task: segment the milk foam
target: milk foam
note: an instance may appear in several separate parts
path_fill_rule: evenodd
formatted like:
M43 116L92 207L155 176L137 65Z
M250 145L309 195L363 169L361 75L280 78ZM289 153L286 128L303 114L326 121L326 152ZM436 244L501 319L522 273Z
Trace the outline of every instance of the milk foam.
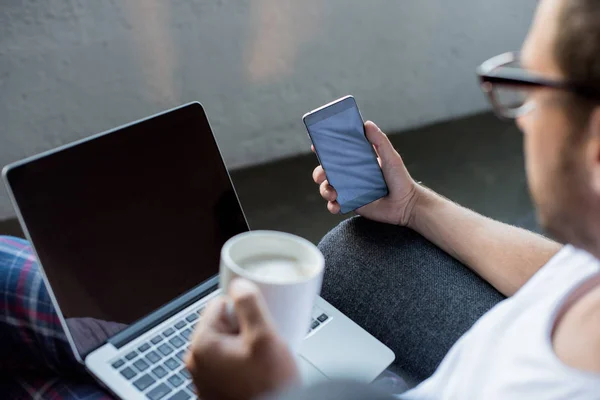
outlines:
M243 268L249 275L258 279L272 283L291 283L306 279L310 276L309 269L298 260L293 258L283 257L275 255L261 255L244 259L237 263Z

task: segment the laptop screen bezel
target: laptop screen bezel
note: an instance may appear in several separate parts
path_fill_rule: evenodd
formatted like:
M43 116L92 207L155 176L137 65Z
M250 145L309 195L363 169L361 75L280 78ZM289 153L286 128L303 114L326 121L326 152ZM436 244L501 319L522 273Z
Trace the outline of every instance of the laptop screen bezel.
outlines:
M10 179L10 171L22 166L110 134L113 134L122 130L158 117L192 107L198 107L198 115L203 117L212 134L215 145L215 149L221 159L247 229L250 230L248 222L221 151L204 109L198 101L185 104L120 126L52 149L6 165L2 170L2 175L9 197L25 236L30 244L39 266L41 275L75 358L81 364L85 364L85 358L95 351L108 343L118 348L124 346L136 338L192 304L218 290L219 274L215 274L198 285L150 313L142 317L123 330L107 339L104 343L100 343L96 348L89 350L83 358L78 349L55 296L31 237L13 191Z

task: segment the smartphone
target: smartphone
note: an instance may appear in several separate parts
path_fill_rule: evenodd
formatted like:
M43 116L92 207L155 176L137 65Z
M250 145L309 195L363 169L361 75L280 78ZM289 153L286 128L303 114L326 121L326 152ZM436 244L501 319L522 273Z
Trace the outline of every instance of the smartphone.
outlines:
M346 96L316 109L304 115L303 120L319 161L324 169L329 184L334 187L338 195L337 201L340 205L342 214L346 214L387 195L388 189L381 169L377 160L377 155L372 145L366 138L363 121L355 100L353 96Z

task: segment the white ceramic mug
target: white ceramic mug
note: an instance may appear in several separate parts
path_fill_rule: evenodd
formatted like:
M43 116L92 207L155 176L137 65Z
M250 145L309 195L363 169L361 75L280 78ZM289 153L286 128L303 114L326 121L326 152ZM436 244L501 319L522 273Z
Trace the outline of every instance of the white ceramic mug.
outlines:
M306 337L311 321L312 310L316 297L320 294L324 268L324 257L318 248L307 240L291 234L273 231L249 231L235 236L227 241L221 250L220 275L220 287L226 294L231 281L237 277L242 277L257 285L264 297L278 333L293 351L297 351L302 341Z

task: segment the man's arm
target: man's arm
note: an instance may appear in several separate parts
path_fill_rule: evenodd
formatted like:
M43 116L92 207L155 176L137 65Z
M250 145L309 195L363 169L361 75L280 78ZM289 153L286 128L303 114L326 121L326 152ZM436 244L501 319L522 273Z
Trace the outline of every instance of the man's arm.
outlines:
M417 186L414 203L408 225L449 254L468 266L506 296L511 296L522 286L553 256L559 251L561 245L538 234L490 219L463 207L421 186Z
M372 220L396 225L409 226L454 257L468 266L508 297L513 294L560 249L560 245L539 235L489 219L456 204L415 183L405 166L402 159L387 137L373 122L367 121L365 125L365 134L374 147L389 190L389 195L358 209L356 213ZM320 185L320 195L328 201L327 206L331 213L336 214L340 211L336 189L329 185L323 166L318 166L313 172L313 180Z

